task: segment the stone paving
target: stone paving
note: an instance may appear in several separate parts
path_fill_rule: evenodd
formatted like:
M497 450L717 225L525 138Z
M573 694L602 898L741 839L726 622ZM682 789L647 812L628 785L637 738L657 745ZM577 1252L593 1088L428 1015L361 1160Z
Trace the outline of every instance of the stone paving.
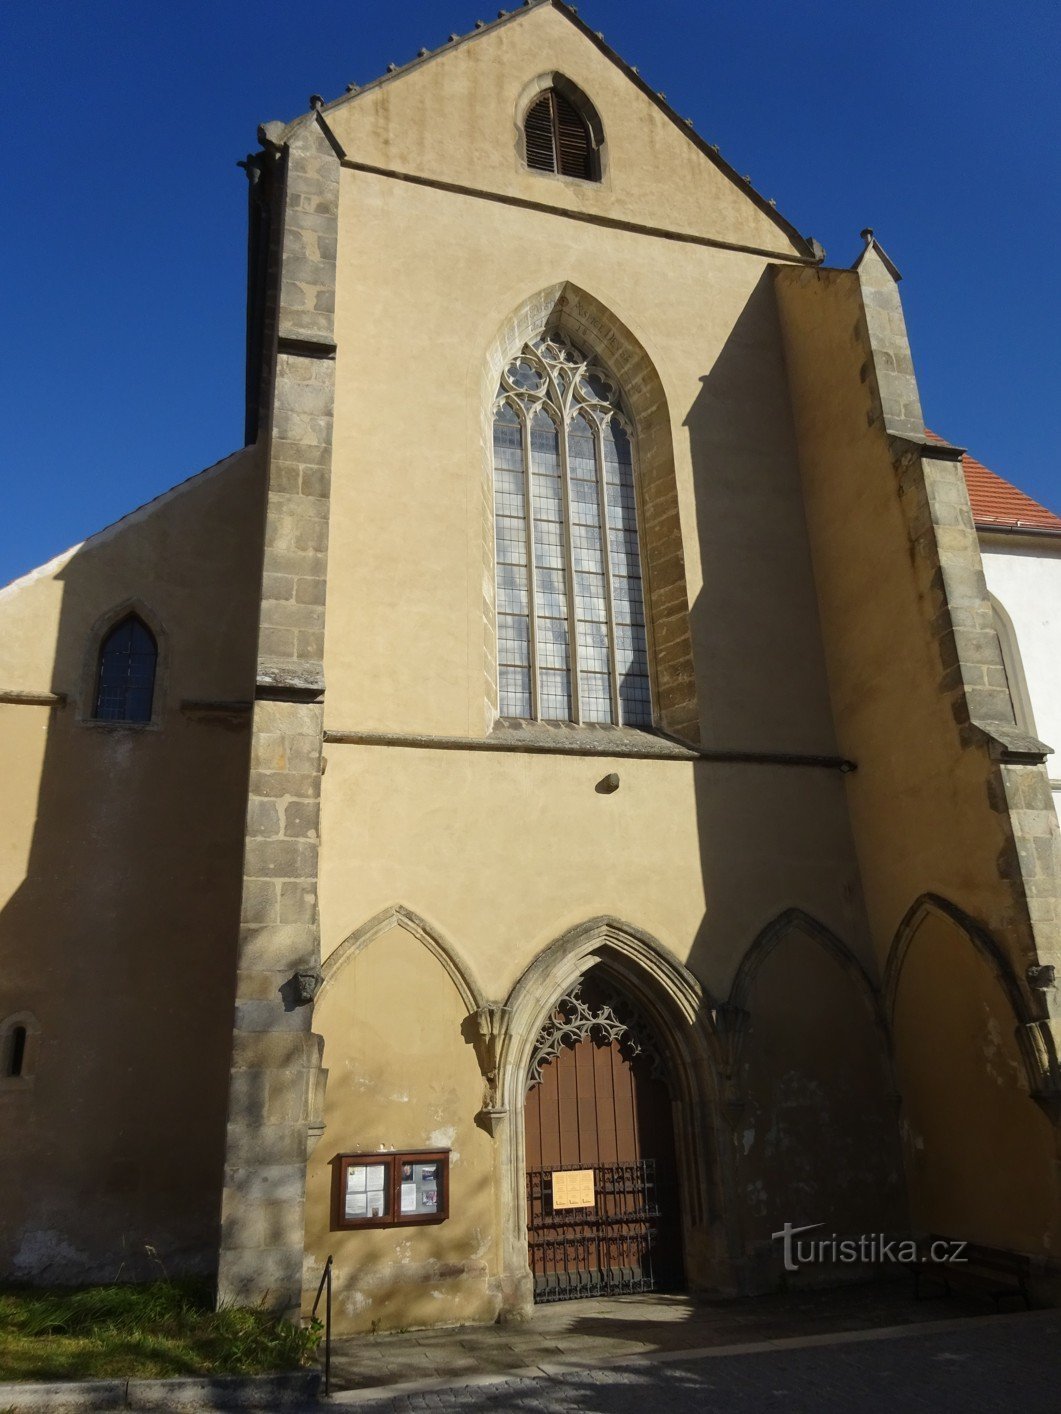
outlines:
M909 1279L822 1291L789 1292L718 1303L695 1303L683 1296L657 1294L560 1303L536 1308L531 1321L503 1325L441 1329L349 1338L334 1343L332 1366L333 1391L437 1379L454 1379L566 1363L593 1365L661 1351L682 1351L782 1338L904 1325L993 1312L990 1303L952 1298L914 1300Z
M664 1408L668 1414L757 1414L774 1409L789 1414L890 1414L896 1411L954 1411L961 1414L1056 1414L1061 1405L1055 1354L1061 1334L1061 1312L1051 1310L951 1321L943 1324L815 1337L779 1344L748 1345L741 1353L661 1353L617 1363L607 1361L590 1368L557 1369L537 1376L499 1376L422 1391L354 1391L336 1396L337 1405L364 1405L375 1414L417 1414L421 1411L459 1410L469 1414L570 1414L642 1414Z

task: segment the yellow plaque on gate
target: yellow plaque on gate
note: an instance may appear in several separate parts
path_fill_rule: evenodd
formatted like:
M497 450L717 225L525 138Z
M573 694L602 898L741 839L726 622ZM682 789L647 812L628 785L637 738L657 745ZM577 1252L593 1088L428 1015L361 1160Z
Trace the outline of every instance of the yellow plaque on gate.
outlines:
M554 1171L552 1177L553 1199L553 1209L590 1208L595 1206L594 1170Z

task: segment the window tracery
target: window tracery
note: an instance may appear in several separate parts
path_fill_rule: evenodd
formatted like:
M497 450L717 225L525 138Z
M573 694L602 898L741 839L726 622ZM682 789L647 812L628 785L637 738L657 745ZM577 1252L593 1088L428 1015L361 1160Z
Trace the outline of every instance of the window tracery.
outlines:
M635 498L632 429L623 412L618 386L612 376L558 335L543 335L526 345L503 371L494 406L494 467L499 697L502 717L643 725L651 722L647 645Z

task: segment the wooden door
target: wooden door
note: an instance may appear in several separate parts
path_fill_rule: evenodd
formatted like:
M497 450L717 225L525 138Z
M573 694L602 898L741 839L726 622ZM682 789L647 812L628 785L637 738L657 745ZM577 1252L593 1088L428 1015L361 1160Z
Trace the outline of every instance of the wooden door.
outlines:
M525 1107L529 1247L538 1302L675 1287L681 1282L680 1222L670 1096L659 1052L643 1023L623 1001L590 978L560 1002L538 1040Z

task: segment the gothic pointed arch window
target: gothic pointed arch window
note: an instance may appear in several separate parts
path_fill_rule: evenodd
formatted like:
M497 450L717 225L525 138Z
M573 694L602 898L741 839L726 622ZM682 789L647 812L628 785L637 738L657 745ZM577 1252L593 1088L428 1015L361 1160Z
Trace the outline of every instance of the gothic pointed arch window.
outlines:
M619 388L610 375L560 335L549 334L530 341L503 371L494 406L494 494L496 554L499 712L502 717L638 725L652 722L647 644L635 497L633 429L623 410Z
M120 722L149 722L152 718L158 651L155 636L137 614L129 613L107 632L101 641L98 660L93 715L94 719Z

